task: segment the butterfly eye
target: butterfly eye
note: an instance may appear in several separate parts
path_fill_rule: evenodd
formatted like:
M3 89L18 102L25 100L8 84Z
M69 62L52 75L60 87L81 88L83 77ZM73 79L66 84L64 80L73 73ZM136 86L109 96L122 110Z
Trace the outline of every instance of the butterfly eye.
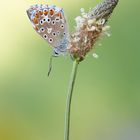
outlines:
M54 20L50 23L53 25L55 25L55 20Z
M65 36L66 34L64 31L63 35Z
M54 32L51 34L54 36L56 36L56 33Z
M49 43L52 43L53 41L53 39L51 38L49 38Z
M44 17L43 21L45 22L46 20Z
M60 27L63 29L64 27L64 25L62 23Z
M44 39L47 39L49 37L45 34L43 35Z

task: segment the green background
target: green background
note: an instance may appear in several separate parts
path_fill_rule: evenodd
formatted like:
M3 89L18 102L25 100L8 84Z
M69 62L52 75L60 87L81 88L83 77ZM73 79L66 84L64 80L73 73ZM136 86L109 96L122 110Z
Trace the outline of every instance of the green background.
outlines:
M0 16L0 25L1 29L0 34L0 140L63 140L64 120L64 116L66 96L72 65L71 59L67 56L62 56L53 60L53 68L50 78L47 77L49 58L52 50L48 44L34 31L26 14L26 9L28 9L31 4L42 3L54 4L64 8L69 24L70 31L74 31L74 27L75 23L74 18L80 15L80 8L85 8L87 12L90 7L94 7L101 0L41 0L36 1L34 0L21 0L5 1L1 1ZM105 37L98 42L95 48L79 66L72 103L71 125L70 140L126 140L131 139L136 140L140 140L140 76L140 19L140 1L138 0L131 1L125 0L120 0L120 1L111 18L108 23L111 27L111 37ZM94 52L100 55L98 59L93 58L92 53ZM97 45L102 42L102 46Z

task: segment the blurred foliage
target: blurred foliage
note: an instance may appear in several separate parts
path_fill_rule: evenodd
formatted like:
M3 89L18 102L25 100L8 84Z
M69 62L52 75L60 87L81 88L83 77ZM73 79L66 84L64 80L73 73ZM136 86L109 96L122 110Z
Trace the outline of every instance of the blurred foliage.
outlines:
M49 59L51 52L50 46L33 30L30 22L26 14L26 9L31 5L37 3L46 3L46 1L20 0L16 0L12 1L1 1L1 6L0 10L1 14L1 20L0 25L1 29L0 36L0 116L0 140L63 140L64 118L65 104L66 94L70 72L71 72L72 62L70 58L61 56L61 57L54 59L53 69L50 77L48 79L47 74ZM139 130L140 132L140 87L140 50L139 35L140 31L139 26L140 25L139 10L140 1L138 0L132 1L120 0L119 4L115 10L108 24L111 26L111 38L105 37L98 42L95 48L80 65L77 77L72 104L71 129L71 140L124 140L134 135L133 140L137 140L140 139ZM74 18L80 14L80 8L84 8L88 11L90 7L94 7L101 0L57 0L48 0L48 4L54 4L64 8L70 27L70 31L73 31L74 24ZM94 59L91 54L95 52L99 55L99 59ZM97 45L102 42L102 46Z

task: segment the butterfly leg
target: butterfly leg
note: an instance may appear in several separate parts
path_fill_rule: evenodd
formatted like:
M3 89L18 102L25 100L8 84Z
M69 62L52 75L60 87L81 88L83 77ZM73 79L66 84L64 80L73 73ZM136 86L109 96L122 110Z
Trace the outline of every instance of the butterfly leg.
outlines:
M52 69L52 63L53 55L50 56L49 66L48 73L48 78L50 74Z
M52 68L52 63L53 57L57 57L61 54L57 53L59 52L53 51L53 53L50 57L49 66L48 73L48 77L50 75Z

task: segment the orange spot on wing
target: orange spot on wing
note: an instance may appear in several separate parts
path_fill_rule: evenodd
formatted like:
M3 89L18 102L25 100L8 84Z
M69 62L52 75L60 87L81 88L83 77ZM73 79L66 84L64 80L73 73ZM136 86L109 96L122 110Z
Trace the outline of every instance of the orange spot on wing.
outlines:
M43 11L39 11L39 15L43 15Z
M39 13L36 13L35 16L35 18L39 18Z
M36 25L34 29L37 31L39 30L39 29Z
M39 22L37 18L34 18L33 21L34 24L38 24Z
M59 17L62 19L62 15L61 12L60 12L55 15Z
M44 10L44 15L48 15L48 11L46 10Z
M51 16L54 15L55 12L52 8L49 12L49 13Z

